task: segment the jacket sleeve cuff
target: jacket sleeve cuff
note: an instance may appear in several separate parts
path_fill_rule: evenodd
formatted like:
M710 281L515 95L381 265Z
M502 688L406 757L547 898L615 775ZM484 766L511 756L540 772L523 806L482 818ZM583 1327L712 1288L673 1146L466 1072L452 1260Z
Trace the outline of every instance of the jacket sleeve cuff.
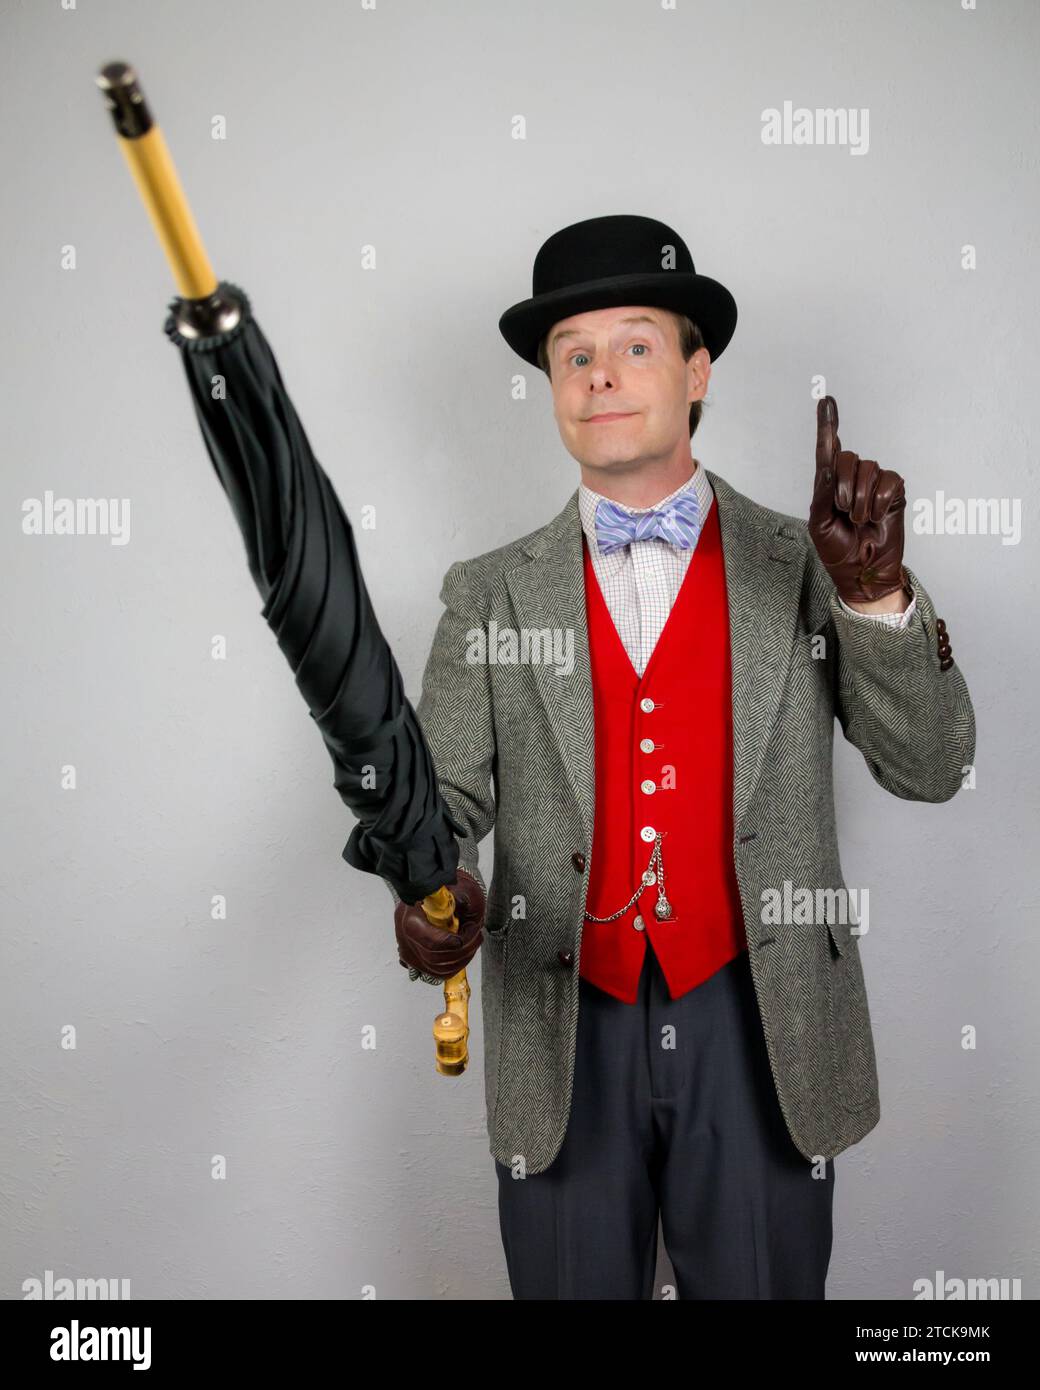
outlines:
M839 602L843 610L854 619L886 626L900 631L905 630L916 608L916 593L911 590L911 595L907 608L901 613L862 613L852 607L843 600L839 594Z
M904 564L907 584L914 596L907 610L902 615L864 615L849 609L841 599L835 586L830 594L830 610L837 635L847 657L854 662L897 668L908 662L919 662L926 659L929 649L929 627L934 621L934 613L925 591L913 571ZM900 628L875 619L887 616L895 616L905 620Z

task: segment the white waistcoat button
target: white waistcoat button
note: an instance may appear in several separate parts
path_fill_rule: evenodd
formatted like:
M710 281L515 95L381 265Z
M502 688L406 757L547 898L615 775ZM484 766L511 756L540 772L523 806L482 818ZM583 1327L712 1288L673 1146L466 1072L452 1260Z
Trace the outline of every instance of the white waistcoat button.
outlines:
M647 794L653 794L656 790L656 784L653 780L647 779L641 782L641 790Z
M644 826L640 832L641 839L645 842L653 842L656 835L656 831L654 827L650 826Z
M640 709L644 712L650 713L655 707L654 701L648 697L644 697L640 702Z
M645 924L641 915L637 915L633 921L633 926L636 931L643 931L645 928Z
M654 749L654 741L648 738L644 738L640 742L639 746L641 750L646 753L652 752Z

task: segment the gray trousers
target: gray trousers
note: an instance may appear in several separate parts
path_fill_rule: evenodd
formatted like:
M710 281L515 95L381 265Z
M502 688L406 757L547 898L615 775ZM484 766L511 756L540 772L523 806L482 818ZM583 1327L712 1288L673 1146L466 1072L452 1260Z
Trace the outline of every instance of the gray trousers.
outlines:
M672 1000L649 939L636 1004L625 1004L581 979L572 1108L561 1152L546 1171L519 1179L497 1159L500 1223L513 1298L570 1299L651 1299L657 1258L658 1218L676 1278L675 1292L682 1299L823 1299L832 1243L833 1159L820 1178L792 1142L783 1121L769 1065L746 951L678 1000Z

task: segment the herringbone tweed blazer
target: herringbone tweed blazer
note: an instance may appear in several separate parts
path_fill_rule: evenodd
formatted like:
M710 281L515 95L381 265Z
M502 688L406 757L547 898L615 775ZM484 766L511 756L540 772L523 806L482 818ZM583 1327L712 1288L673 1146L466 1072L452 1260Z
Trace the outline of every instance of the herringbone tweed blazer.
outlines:
M810 926L765 921L769 890L845 888L836 831L831 764L835 716L880 786L903 799L942 803L954 796L975 756L975 720L968 690L957 663L940 670L935 609L919 578L906 567L918 603L904 631L847 615L801 519L759 505L708 469L719 513L729 608L732 668L734 861L759 1012L778 1100L792 1140L806 1158L834 1156L867 1134L880 1119L878 1080L858 934L830 894ZM469 831L460 845L460 864L481 881L477 845L494 828L494 861L480 961L486 1108L491 1153L505 1165L522 1155L529 1174L549 1167L564 1139L571 1100L579 1000L579 969L595 805L594 713L586 619L581 530L576 489L555 519L523 538L448 568L440 595L445 606L426 667L418 713L450 811ZM552 663L467 661L472 633L497 628L573 633L573 671L564 675Z

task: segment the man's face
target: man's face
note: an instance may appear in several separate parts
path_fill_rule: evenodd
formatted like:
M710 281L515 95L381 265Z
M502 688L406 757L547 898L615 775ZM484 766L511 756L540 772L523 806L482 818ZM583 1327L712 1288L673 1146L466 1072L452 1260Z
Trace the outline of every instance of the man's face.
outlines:
M689 404L704 397L712 369L707 349L698 349L687 363L681 357L677 319L666 310L639 306L601 309L575 315L554 324L547 342L555 416L564 446L584 467L610 469L647 460L666 460L682 450L689 454Z

